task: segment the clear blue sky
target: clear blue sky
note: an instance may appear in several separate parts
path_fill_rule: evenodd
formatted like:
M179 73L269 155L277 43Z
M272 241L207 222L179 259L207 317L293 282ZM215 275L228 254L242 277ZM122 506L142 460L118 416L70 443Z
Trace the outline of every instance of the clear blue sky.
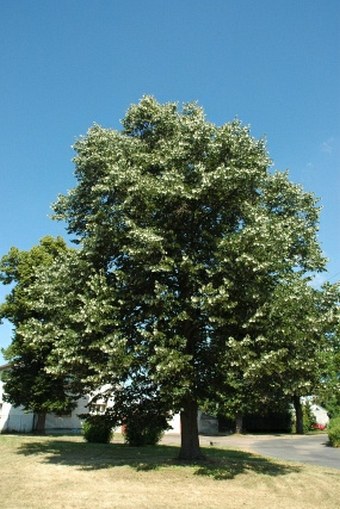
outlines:
M13 246L28 250L46 234L64 234L63 226L49 219L50 205L59 194L74 186L71 144L94 122L119 129L119 122L130 104L136 102L145 94L152 94L160 101L198 101L204 108L209 120L221 124L237 117L251 126L254 136L267 136L269 152L277 169L289 169L292 179L317 195L323 208L320 225L320 239L324 252L330 260L325 278L333 281L340 280L339 239L340 181L340 2L334 0L0 0L0 138L1 214L0 257ZM6 324L0 328L0 347L10 342L10 327ZM0 290L0 300L9 289L3 286Z

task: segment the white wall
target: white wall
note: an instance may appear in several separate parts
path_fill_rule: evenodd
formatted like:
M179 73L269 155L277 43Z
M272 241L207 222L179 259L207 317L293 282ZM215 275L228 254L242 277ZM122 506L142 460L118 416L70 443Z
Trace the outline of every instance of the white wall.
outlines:
M8 431L9 432L13 431L17 432L24 433L32 431L33 423L33 413L25 413L22 407L15 408L9 403L2 403L2 407L0 410L0 432Z
M81 427L82 427L81 420L79 417L79 414L84 414L88 413L88 409L86 407L87 401L88 403L88 398L80 398L77 403L77 407L68 415L60 416L53 414L47 414L46 419L45 427L46 431L61 430L80 431Z
M199 433L209 435L214 435L218 433L218 420L214 417L212 417L204 413L199 410L198 413L198 429ZM169 422L171 428L164 432L169 434L174 433L181 434L180 414L175 414Z
M3 383L0 378L0 432L7 431L28 432L32 430L33 420L33 413L24 413L23 407L19 407L15 408L9 403L3 401Z
M174 433L178 434L181 432L180 415L181 414L175 414L169 422L170 429L165 431L165 433L170 433L168 434Z

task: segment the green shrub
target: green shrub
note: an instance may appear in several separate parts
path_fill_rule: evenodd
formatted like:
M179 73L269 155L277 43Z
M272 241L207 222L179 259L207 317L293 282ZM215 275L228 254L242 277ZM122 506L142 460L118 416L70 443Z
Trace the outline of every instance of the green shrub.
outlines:
M136 412L125 420L122 429L125 440L130 446L135 446L154 445L158 443L164 432L168 427L167 421L165 417L160 415L138 413Z
M85 419L83 426L83 431L84 437L87 442L100 443L109 443L113 435L112 426L113 428L112 421L108 416L104 415L88 415Z
M330 444L334 447L340 447L340 417L336 417L336 418L331 419L328 425L327 431Z
M311 405L308 401L302 405L303 411L303 429L304 433L309 433L307 432L312 431L315 429L315 425L317 424L315 415L312 411Z

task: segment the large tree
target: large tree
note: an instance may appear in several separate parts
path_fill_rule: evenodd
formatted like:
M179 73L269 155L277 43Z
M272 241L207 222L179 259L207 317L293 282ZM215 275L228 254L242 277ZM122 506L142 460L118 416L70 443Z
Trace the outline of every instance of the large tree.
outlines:
M23 405L25 409L34 412L37 418L35 423L36 431L44 431L46 412L67 413L75 406L73 397L68 391L68 385L64 376L56 376L46 371L47 360L53 344L44 338L38 343L31 334L33 322L41 326L50 319L46 307L40 311L35 304L45 289L36 285L37 280L52 264L66 253L68 249L63 238L43 237L38 245L27 251L20 250L14 247L0 259L0 280L5 284L11 284L12 288L4 303L0 305L0 319L6 318L14 325L14 331L11 345L5 350L4 354L10 365L3 375L5 386L5 398L16 406Z
M102 309L110 310L112 324L97 328L97 335L79 335L75 364L88 363L88 350L96 344L101 355L89 367L109 383L127 384L137 373L147 377L157 388L157 394L169 409L181 411L182 436L180 457L185 458L201 457L197 428L197 409L201 400L212 399L229 375L223 368L233 347L247 335L254 342L258 333L252 326L257 312L284 275L293 271L322 270L324 263L316 238L318 215L315 198L290 182L286 173L270 172L270 162L263 141L252 138L248 128L235 121L219 127L207 121L201 108L194 104L184 105L182 109L173 103L162 105L150 97L144 97L139 104L130 107L123 121L123 131L110 130L95 125L74 145L77 186L55 204L56 217L67 222L69 231L81 245L83 255L101 281L96 283ZM91 299L87 292L84 318L90 330L96 319L90 319ZM66 341L64 347L65 359L69 348ZM101 313L97 306L94 315Z

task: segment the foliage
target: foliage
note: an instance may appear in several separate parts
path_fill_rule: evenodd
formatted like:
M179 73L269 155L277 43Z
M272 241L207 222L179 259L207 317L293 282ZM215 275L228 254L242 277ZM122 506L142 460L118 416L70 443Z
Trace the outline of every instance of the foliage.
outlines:
M330 420L328 426L327 431L330 443L333 447L340 447L340 417L337 417Z
M313 431L315 428L316 422L316 418L312 410L311 403L307 401L303 403L303 419L304 433L308 433L309 431Z
M127 418L123 427L123 432L125 440L130 446L156 445L158 443L167 427L167 422L165 418L156 414L151 415L143 412L143 409L140 409L140 413L135 413Z
M340 338L339 307L337 313L338 318L338 323L336 331L331 338L331 348L328 348L324 353L326 368L322 375L322 383L317 394L317 402L327 410L329 416L332 418L340 416Z
M65 243L61 238L44 237L39 244L28 251L21 251L16 248L11 248L8 254L2 257L0 264L0 280L5 284L14 284L13 288L0 308L0 317L10 320L15 328L12 343L4 353L5 357L9 362L11 368L4 372L3 377L5 384L5 399L17 406L22 405L28 410L41 414L52 412L59 414L71 411L75 405L75 397L70 393L69 380L64 376L56 376L46 371L46 362L52 346L44 337L38 343L36 335L32 332L32 323L36 323L41 325L49 320L49 314L46 309L37 309L36 302L44 292L44 288L36 284L43 273L68 250Z
M116 388L110 412L114 420L121 423L125 440L129 445L133 446L154 445L159 441L165 430L169 428L168 423L170 415L160 396L157 386L140 373L139 375L132 378L127 386Z
M340 391L339 382L338 379L334 390L329 383L327 387L322 393L318 400L321 406L323 406L327 411L329 417L331 418L340 417Z
M14 284L15 286L6 298L5 303L1 304L1 310L0 319L6 318L11 321L15 327L19 325L33 315L33 311L27 303L27 296L26 292L36 279L39 269L43 267L47 267L59 256L67 249L64 240L60 237L55 238L47 236L41 239L39 245L35 246L27 251L20 251L17 247L12 247L7 254L2 257L0 261L0 281L6 285Z
M110 356L102 341L102 337L107 338L114 325L112 318L114 314L112 308L106 301L107 297L105 290L106 283L101 274L94 274L88 263L77 250L70 250L39 273L34 285L31 285L28 293L31 305L37 315L43 313L46 318L43 322L39 318L33 317L21 334L29 344L34 336L34 344L39 348L46 344L51 347L46 358L45 371L56 377L66 377L71 391L75 394L90 393L92 389L96 390L108 381L110 370ZM117 355L111 357L114 367L125 365ZM105 365L107 371L101 374L99 367ZM79 349L81 345L82 355Z
M87 442L100 443L108 443L111 441L113 434L112 430L113 426L112 420L109 416L96 414L97 415L88 415L85 419L83 423L83 433L84 437Z

